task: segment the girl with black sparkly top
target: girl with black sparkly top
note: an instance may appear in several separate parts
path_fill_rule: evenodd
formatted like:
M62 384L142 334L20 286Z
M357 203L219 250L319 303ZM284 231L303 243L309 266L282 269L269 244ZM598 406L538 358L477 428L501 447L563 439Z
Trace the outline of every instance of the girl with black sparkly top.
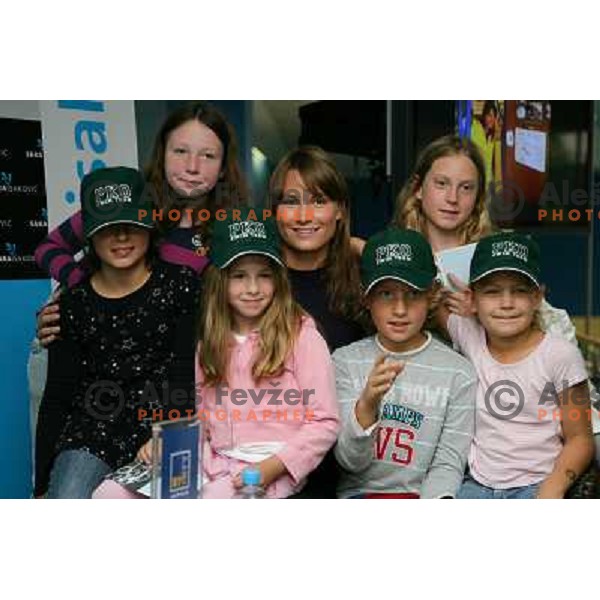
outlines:
M144 176L138 171L124 166L97 170L85 176L81 185L83 230L88 246L87 255L92 271L91 277L60 296L61 337L49 346L48 378L37 422L35 497L60 498L88 498L107 474L133 460L151 436L151 421L169 418L169 411L184 412L194 408L194 310L199 290L199 278L189 267L165 263L155 256L155 235L150 202L146 197Z

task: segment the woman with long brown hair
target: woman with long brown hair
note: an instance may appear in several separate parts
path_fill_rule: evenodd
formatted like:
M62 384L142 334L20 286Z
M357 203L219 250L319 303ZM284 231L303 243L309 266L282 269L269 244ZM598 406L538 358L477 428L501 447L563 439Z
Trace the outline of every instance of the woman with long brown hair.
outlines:
M306 146L290 151L277 165L270 182L270 206L274 209L294 207L293 218L278 218L277 223L282 242L282 254L287 270L294 298L315 320L331 351L354 342L364 337L361 314L359 257L351 247L349 193L344 178L328 155L319 147ZM335 498L338 470L332 451L309 477L307 485L299 497L314 498Z
M282 254L287 267L294 297L316 321L332 351L361 338L364 332L359 322L361 313L359 259L351 247L349 193L344 179L332 160L322 149L312 146L304 146L289 152L277 165L270 182L270 204L272 208L294 207L293 219L282 218L277 220L280 235L282 239Z

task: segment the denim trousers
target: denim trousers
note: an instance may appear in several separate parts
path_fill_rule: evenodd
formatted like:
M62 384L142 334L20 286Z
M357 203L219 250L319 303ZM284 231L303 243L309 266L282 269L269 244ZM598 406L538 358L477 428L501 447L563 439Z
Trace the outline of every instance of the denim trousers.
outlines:
M48 490L46 498L53 499L90 499L93 492L113 469L105 462L85 450L64 450L57 457L51 472Z
M457 499L535 499L540 483L526 486L502 489L490 488L479 483L467 474L457 495Z

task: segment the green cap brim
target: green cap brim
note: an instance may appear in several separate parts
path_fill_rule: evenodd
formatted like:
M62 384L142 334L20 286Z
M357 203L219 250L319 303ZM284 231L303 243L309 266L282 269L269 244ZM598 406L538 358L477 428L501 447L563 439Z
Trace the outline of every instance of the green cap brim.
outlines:
M103 229L114 225L123 224L127 224L137 226L146 229L150 230L154 229L154 224L142 223L138 221L124 219L100 224L91 230L86 234L86 238L91 238L95 234Z
M436 275L432 276L430 274L418 271L412 271L406 270L401 272L396 268L390 269L379 269L373 279L367 283L364 294L368 294L371 289L378 283L384 280L389 279L399 281L417 290L423 291L431 287Z
M263 250L249 249L251 250L241 251L235 254L230 257L223 263L217 266L222 269L228 267L233 262L239 258L244 256L251 255L259 255L266 256L272 259L277 263L282 266L284 266L284 264L279 256L274 253L267 250Z
M536 287L540 288L541 286L540 282L530 273L525 270L517 268L513 266L498 266L491 269L485 270L482 274L477 274L475 278L471 278L470 283L471 284L481 280L487 276L497 272L516 272L521 274L525 276L529 279L534 283Z

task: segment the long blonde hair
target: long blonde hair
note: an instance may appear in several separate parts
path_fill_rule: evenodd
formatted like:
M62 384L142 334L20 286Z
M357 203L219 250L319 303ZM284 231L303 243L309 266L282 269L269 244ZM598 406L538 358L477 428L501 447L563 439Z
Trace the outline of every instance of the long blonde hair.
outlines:
M198 329L200 342L199 355L199 364L204 374L204 385L213 386L219 383L227 383L227 375L232 343L233 317L227 297L229 271L232 267L220 269L210 264L203 277L204 283L201 317ZM285 268L269 260L274 276L274 295L271 303L263 315L259 329L259 343L252 369L253 379L257 382L262 378L280 374L299 334L303 317L307 316L303 310L293 299Z
M472 243L492 233L492 225L486 202L485 165L479 150L475 144L467 138L462 139L456 135L448 135L432 141L419 155L413 173L398 195L393 223L397 226L415 230L427 236L426 218L423 212L421 200L416 197L416 193L423 185L426 177L435 161L440 158L461 155L465 156L471 160L476 168L478 175L478 185L476 201L471 215L461 227L460 234L462 244Z
M329 244L325 267L329 309L335 314L351 319L356 319L360 314L361 301L359 259L351 248L350 237L350 201L348 189L344 178L325 151L315 146L303 146L289 152L278 164L270 180L269 199L270 208L276 206L283 198L285 176L289 171L297 170L306 186L313 194L322 193L332 200L336 202L342 213L342 218L337 221L335 234Z

